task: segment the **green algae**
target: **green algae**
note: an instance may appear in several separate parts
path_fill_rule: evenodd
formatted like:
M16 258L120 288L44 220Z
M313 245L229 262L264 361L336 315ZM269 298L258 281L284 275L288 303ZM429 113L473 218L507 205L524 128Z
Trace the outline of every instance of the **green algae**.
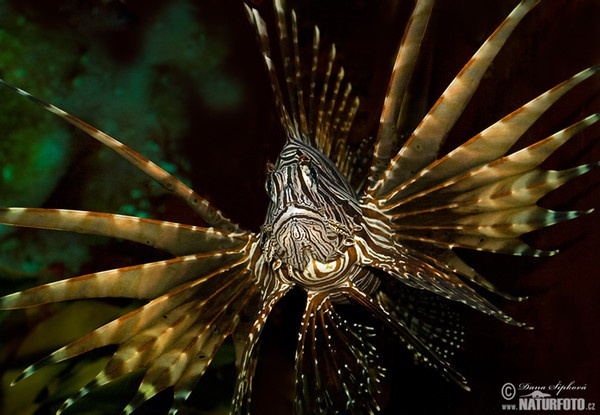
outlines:
M52 134L39 132L40 125L23 127L4 138L0 143L0 162L1 170L0 187L2 191L0 195L0 206L35 206L43 202L65 172L70 160L70 155L69 135L63 131L56 131Z
M3 88L0 95L0 206L39 206L47 199L67 170L73 153L68 129L48 115L41 113L37 107ZM30 89L41 95L52 95L52 86L54 82L64 82L64 78L54 79L50 82L37 77L35 70L30 70L33 59L48 62L47 67L51 73L55 73L58 67L69 70L75 63L70 46L64 46L61 52L48 50L43 43L40 48L27 53L30 42L41 35L36 27L29 24L25 17L20 15L15 19L1 19L0 40L0 70L4 78L10 82L27 84ZM0 236L13 229L0 227ZM52 34L47 41L55 40Z
M140 38L140 45L124 62L112 55L106 43L101 40L106 33L69 24L43 23L36 14L21 15L0 0L0 75L7 81L32 93L112 135L190 185L189 173L193 162L204 155L186 153L183 141L194 135L200 143L214 138L193 130L193 105L197 104L216 114L229 112L240 105L245 95L241 82L223 68L231 52L226 27L213 24L211 30L198 9L202 7L186 1L173 1L154 14L143 16L131 35ZM45 206L119 213L143 217L157 217L164 211L167 192L114 153L40 108L3 88L0 92L0 206ZM124 244L102 238L48 231L26 230L0 226L0 278L3 287L23 288L23 284L37 284L92 271L141 262L142 253L125 251ZM59 369L33 380L36 387L9 388L10 377L22 369L11 356L0 353L0 365L9 362L3 381L1 394L20 408L38 408L46 402L33 402L37 394L48 393L43 385L51 385L50 398L56 399L69 391ZM33 328L42 320L45 309L26 313L23 324ZM84 320L90 317L83 313L74 313L72 318ZM53 346L40 341L39 346L49 352ZM224 365L232 363L230 353L223 358ZM106 311L99 307L92 311L102 316ZM6 313L1 313L0 317L6 325ZM0 349L6 345L6 340L1 340ZM122 34L124 38L130 35L125 29Z

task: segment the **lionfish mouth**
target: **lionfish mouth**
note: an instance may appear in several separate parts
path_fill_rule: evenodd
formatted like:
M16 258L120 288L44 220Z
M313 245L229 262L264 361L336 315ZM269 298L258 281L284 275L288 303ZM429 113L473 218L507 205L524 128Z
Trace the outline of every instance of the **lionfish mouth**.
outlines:
M275 246L275 255L283 262L299 271L303 271L311 260L316 260L323 263L331 261L338 257L341 243L339 235L332 231L326 218L318 211L295 203L288 205L273 223L271 238Z

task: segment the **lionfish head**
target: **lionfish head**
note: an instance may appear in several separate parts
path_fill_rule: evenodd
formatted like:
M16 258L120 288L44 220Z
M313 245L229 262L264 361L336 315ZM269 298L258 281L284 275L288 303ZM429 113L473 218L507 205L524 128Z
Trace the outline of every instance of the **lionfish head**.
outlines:
M346 179L329 159L309 144L295 140L288 140L275 165L268 166L268 174L265 185L270 201L266 219L261 231L262 250L276 269L283 264L301 272L311 260L315 260L324 263L332 261L342 255L346 247L353 244L353 233L356 227L353 219L359 215L358 199Z

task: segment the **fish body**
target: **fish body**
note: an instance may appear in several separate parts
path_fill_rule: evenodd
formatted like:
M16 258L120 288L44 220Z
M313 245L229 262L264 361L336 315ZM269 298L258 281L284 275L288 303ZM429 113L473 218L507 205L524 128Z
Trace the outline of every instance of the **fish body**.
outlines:
M512 151L514 144L554 102L599 71L597 67L585 69L505 116L446 154L439 151L498 52L536 2L523 0L471 58L412 132L404 138L407 91L433 7L432 0L417 1L396 56L374 141L357 148L348 138L360 104L336 59L336 48L322 45L318 27L312 30L312 56L300 55L298 17L278 0L274 0L275 28L270 31L258 10L245 6L269 78L284 144L276 162L268 166L265 189L270 201L260 232L244 229L186 184L124 144L66 112L2 80L5 85L109 147L183 201L208 224L204 227L120 215L57 209L1 208L1 224L96 234L125 239L166 251L172 258L146 264L93 273L36 287L0 298L0 309L15 309L74 299L122 297L143 300L145 304L29 366L16 380L27 378L43 367L107 345L117 345L117 350L97 377L62 404L61 413L93 390L139 370L143 373L138 391L123 412L130 413L164 389L173 388L172 414L178 412L224 343L231 338L235 349L237 377L231 412L244 413L252 411L252 385L259 358L259 338L274 307L295 288L304 291L306 299L300 321L295 359L294 405L296 413L373 413L381 411L385 363L378 353L379 338L388 332L407 346L416 361L437 369L443 377L468 391L467 380L452 363L452 357L462 346L464 334L455 305L460 304L515 326L524 326L480 294L484 290L514 300L464 262L456 253L457 248L511 255L548 256L557 253L532 247L520 235L587 214L592 211L551 211L536 203L549 192L598 166L595 162L559 171L546 171L540 167L547 157L577 133L594 124L600 117L593 114L523 149ZM358 308L365 317L350 321L343 309L348 305Z

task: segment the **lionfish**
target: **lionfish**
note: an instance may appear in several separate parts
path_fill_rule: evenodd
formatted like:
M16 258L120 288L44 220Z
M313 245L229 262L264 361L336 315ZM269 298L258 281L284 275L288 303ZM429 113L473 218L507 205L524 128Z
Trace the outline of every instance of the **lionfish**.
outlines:
M444 155L438 152L493 60L520 21L538 1L523 0L479 48L404 142L408 86L433 6L433 0L417 0L398 49L373 146L353 147L348 138L359 103L335 58L335 47L322 48L319 29L314 27L311 59L305 61L300 54L297 14L287 12L282 0L274 0L277 42L257 10L245 5L249 21L255 30L269 78L285 143L276 162L267 166L266 191L270 200L264 223L258 232L243 229L184 183L129 147L72 115L2 80L3 85L36 103L106 145L178 197L207 223L206 227L114 214L59 209L1 208L0 224L93 234L125 239L166 251L170 259L94 273L45 284L0 298L0 308L6 311L61 301L94 298L126 298L144 300L145 304L104 325L26 368L15 383L44 367L111 344L118 347L102 371L58 409L59 414L93 390L139 370L144 374L136 394L123 411L128 414L166 388L173 388L172 415L180 409L227 338L234 343L237 377L231 413L249 413L261 334L272 310L293 288L306 293L295 353L295 413L372 413L380 411L384 364L375 345L383 329L400 338L417 360L437 369L443 376L468 391L467 381L450 363L453 354L461 347L463 334L449 304L459 303L511 325L523 326L479 294L481 288L509 299L518 299L497 288L456 255L455 248L514 255L547 256L557 253L533 248L520 238L523 234L586 214L591 211L552 211L536 205L539 198L598 165L594 163L559 171L545 171L539 165L574 135L599 120L597 113L522 149L510 153L511 147L555 101L600 69L590 67L535 98ZM342 310L348 305L357 306L368 318L351 318Z

